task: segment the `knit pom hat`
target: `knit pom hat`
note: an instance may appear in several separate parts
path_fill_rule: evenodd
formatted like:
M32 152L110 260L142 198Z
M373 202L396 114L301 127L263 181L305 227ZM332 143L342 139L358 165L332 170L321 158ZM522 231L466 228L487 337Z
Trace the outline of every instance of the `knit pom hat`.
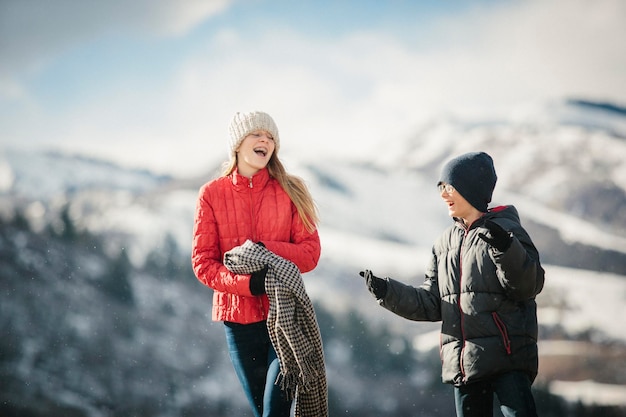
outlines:
M461 155L451 160L443 167L438 185L442 183L450 184L474 207L482 212L487 212L489 203L491 202L492 194L496 184L497 177L491 156L484 152L474 152Z
M229 127L230 140L229 141L229 147L230 157L235 156L236 151L245 137L252 132L258 130L264 130L268 132L273 136L275 145L275 153L279 150L280 143L278 129L273 119L266 113L259 111L253 111L249 112L237 112L232 118Z

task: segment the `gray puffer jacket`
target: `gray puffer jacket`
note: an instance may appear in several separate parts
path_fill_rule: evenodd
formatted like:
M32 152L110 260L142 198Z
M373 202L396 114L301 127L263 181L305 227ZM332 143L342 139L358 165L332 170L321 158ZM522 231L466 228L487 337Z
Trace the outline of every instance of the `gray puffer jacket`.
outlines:
M426 271L425 282L417 288L388 278L387 294L379 303L389 310L407 319L419 321L442 321L440 348L443 382L461 385L513 370L525 371L533 382L538 372L537 336L538 330L535 297L544 287L544 271L540 264L538 252L526 231L522 228L517 210L512 206L502 206L491 210L475 222L467 229L458 221L444 232L433 246L431 262ZM479 237L479 233L490 235L484 224L488 218L510 232L513 237L511 245L504 253L493 248Z

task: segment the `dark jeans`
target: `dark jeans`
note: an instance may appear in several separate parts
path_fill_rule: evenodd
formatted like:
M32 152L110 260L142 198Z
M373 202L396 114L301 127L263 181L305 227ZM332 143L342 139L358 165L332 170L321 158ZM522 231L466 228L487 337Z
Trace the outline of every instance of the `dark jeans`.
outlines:
M506 417L537 417L534 399L531 390L531 381L525 373L517 371L513 371L482 381L454 388L456 411L458 417L493 417L493 404L494 394L499 399L501 412Z
M257 323L244 325L235 323L225 322L225 332L230 358L243 389L248 399L255 417L290 417L291 400L288 400L279 385L274 384L280 371L279 361L270 340L265 321Z

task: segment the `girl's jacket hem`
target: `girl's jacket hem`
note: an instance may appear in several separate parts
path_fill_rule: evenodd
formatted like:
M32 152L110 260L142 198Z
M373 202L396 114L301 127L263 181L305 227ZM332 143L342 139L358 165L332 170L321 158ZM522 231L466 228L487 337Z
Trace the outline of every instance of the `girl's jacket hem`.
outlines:
M442 363L442 378L444 382L461 385L513 370L526 372L533 381L536 376L538 367L537 338L538 330L535 297L543 288L544 274L537 250L526 231L522 228L517 210L512 206L502 206L491 210L466 229L460 220L446 230L434 244L424 282L417 288L389 278L387 295L379 301L382 306L407 319L421 321L442 321L440 352ZM479 233L489 234L484 225L486 219L492 220L509 232L512 237L511 245L504 253L494 248L479 237Z
M304 273L314 269L319 259L321 248L317 231L309 232L304 226L290 197L265 168L250 178L239 175L236 170L231 174L207 183L200 188L195 215L192 248L192 266L199 281L214 290L213 295L212 320L217 321L226 321L245 324L267 320L269 303L266 295L254 296L250 291L250 275L232 273L223 265L223 257L225 253L249 240L263 243L268 250L292 262Z

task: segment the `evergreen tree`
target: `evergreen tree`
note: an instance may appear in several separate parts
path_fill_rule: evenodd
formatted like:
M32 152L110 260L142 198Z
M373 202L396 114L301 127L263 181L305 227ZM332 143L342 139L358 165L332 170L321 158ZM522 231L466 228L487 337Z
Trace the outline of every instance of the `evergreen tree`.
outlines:
M63 208L60 213L61 226L62 228L60 232L60 237L66 240L74 240L77 236L77 230L75 224L71 218L70 213L69 204L65 204Z
M113 259L111 261L107 271L102 277L102 290L119 302L123 304L130 305L134 304L134 297L132 287L130 281L130 274L132 270L132 266L126 252L125 248L121 248L119 254Z

